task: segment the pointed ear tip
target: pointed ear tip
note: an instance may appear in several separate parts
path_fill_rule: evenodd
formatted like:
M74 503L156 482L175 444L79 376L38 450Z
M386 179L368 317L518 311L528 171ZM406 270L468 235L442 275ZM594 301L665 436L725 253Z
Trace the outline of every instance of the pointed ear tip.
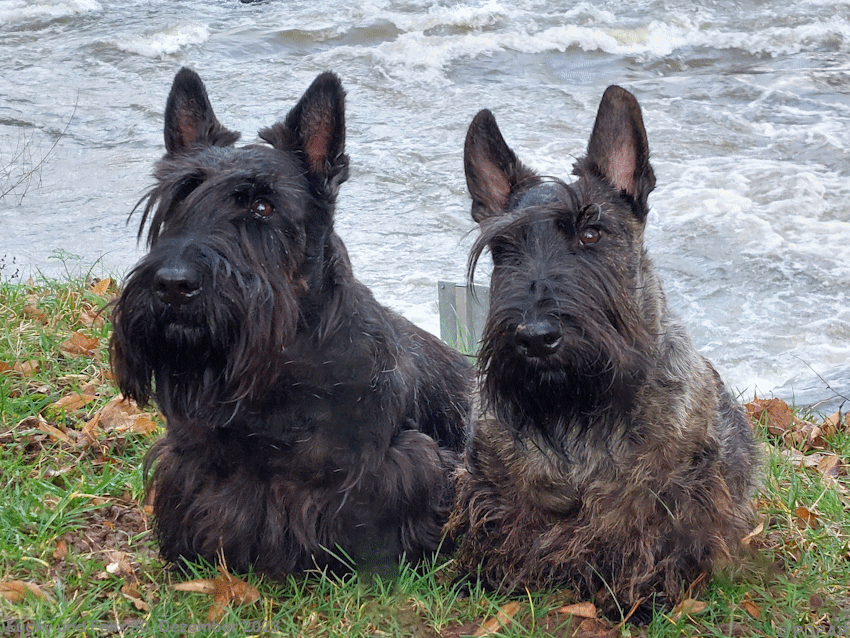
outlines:
M186 66L182 66L175 75L174 82L175 84L179 82L192 82L203 83L198 73L192 69Z
M638 105L638 100L630 91L618 85L610 85L605 91L602 97L602 102L614 102Z
M474 117L472 123L474 125L479 125L485 123L495 123L495 117L493 113L488 109L481 109Z
M344 97L345 91L340 78L337 74L331 71L325 71L318 75L314 80L310 88L324 92L336 94L340 97Z
M619 85L613 84L606 87L605 93L630 93L626 89Z
M339 76L334 72L330 70L327 70L320 73L316 78L324 81L341 84L341 80Z
M465 147L469 147L476 144L482 139L488 137L501 135L494 114L488 109L482 109L474 117L468 128L465 143Z

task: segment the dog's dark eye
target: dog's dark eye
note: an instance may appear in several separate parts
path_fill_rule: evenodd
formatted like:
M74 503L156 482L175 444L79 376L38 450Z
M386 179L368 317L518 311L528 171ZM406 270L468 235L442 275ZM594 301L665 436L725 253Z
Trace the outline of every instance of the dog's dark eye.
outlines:
M599 230L594 228L586 228L580 233L579 240L582 245L587 245L597 243L601 237L601 234Z
M264 199L257 199L252 203L251 212L258 217L262 218L266 218L270 216L274 213L274 208L271 203Z

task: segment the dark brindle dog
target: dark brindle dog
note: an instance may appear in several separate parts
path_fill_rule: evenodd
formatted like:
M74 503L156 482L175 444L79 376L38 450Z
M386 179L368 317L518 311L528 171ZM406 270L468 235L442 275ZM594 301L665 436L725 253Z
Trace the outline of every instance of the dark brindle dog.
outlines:
M362 570L389 572L403 555L411 562L437 550L453 496L452 475L463 444L471 375L463 357L379 304L354 277L344 245L334 230L334 206L340 184L347 179L349 159L345 153L344 92L335 74L319 75L284 121L259 132L264 143L234 148L238 134L223 127L214 116L204 85L195 72L183 68L175 78L165 111L165 155L156 166L157 183L145 198L140 232L149 220L148 253L133 270L113 314L112 363L123 394L145 404L153 391L167 422L167 433L148 453L157 530L163 556L170 561L200 557L213 561L221 550L229 568L279 575L321 566L339 567L336 558L347 556Z
M585 157L575 164L576 183L541 177L523 165L506 144L489 110L477 114L466 136L465 170L472 201L472 215L482 230L470 257L470 277L483 250L489 249L493 259L490 308L480 356L481 396L451 527L460 540L458 562L490 586L509 590L571 584L584 596L593 596L608 614L626 614L637 604L644 619L654 606L676 600L695 579L734 556L751 520L756 453L747 419L709 362L701 356L667 309L659 278L642 244L649 196L655 184L640 108L634 97L620 87L609 87L602 99Z

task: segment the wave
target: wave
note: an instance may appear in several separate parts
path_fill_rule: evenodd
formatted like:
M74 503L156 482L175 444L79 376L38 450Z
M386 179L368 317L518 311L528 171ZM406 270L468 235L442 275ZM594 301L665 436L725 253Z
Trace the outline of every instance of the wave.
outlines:
M552 15L536 20L518 10L506 8L497 2L488 2L479 7L434 8L417 16L382 14L381 19L391 21L401 32L394 40L337 47L326 53L331 56L368 56L389 68L400 67L429 70L435 75L454 60L511 51L532 54L566 51L570 49L644 58L662 58L694 48L742 51L753 56L778 56L825 49L850 51L850 21L836 15L793 25L778 25L749 29L745 20L733 27L720 24L713 25L702 19L672 16L669 20L627 25L604 10L593 10L583 5L555 19Z
M174 54L188 47L200 44L208 40L210 36L210 31L207 25L194 25L186 24L172 27L162 30L140 35L136 34L115 39L112 44L119 49L126 52L140 55L151 58L159 58Z
M0 22L7 25L24 22L61 19L88 13L101 11L103 7L95 0L69 0L62 2L58 2L51 0L0 0Z

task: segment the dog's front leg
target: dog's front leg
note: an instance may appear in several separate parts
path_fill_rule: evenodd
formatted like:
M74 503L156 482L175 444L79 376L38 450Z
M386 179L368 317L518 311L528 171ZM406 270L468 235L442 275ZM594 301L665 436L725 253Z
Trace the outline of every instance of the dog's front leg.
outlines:
M394 437L381 463L374 471L364 475L349 495L343 510L343 533L345 542L341 544L355 564L359 573L386 578L395 576L401 558L415 564L426 556L435 554L441 547L443 530L454 493L452 475L457 462L455 454L438 446L429 436L414 430L403 430Z

